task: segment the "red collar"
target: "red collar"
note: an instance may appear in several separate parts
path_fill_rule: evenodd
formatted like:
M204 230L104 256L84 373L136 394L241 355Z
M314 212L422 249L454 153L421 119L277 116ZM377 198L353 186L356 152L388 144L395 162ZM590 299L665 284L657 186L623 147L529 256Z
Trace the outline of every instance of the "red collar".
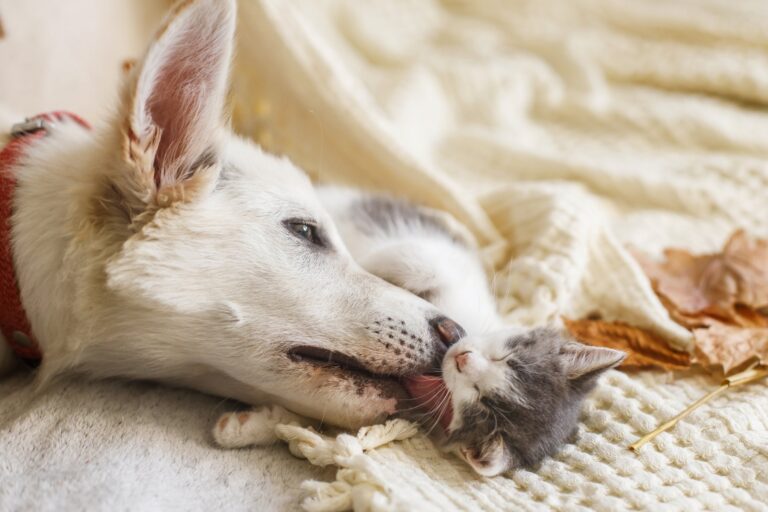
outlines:
M42 358L42 353L33 333L22 303L14 267L11 236L11 219L16 182L16 166L26 147L47 134L52 124L69 120L73 121L90 130L90 125L78 116L65 112L52 112L29 118L25 122L13 126L10 140L0 153L0 332L19 358L34 365L38 364Z

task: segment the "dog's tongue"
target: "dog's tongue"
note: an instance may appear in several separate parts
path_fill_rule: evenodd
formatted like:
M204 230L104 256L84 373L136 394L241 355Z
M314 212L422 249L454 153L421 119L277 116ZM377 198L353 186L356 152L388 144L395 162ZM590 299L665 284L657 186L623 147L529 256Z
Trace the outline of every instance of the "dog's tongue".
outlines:
M417 406L439 416L439 421L442 427L447 430L451 422L453 413L450 399L448 398L450 394L441 378L436 376L428 375L420 375L405 378L403 382L406 389Z

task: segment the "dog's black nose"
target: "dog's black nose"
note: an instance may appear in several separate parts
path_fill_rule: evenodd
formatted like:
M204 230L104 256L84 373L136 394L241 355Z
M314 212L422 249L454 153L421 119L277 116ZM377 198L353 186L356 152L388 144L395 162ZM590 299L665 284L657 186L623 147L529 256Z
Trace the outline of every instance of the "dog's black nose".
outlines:
M430 324L435 331L442 342L448 347L449 347L459 341L466 334L463 328L456 322L444 316L438 316L430 321Z

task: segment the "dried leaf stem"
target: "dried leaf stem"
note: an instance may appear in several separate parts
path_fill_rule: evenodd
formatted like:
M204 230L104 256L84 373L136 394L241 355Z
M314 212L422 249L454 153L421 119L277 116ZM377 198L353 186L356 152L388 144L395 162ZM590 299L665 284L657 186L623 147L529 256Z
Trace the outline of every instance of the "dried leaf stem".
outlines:
M719 387L699 399L677 415L661 425L651 432L645 435L629 446L630 450L637 453L641 447L656 437L661 433L675 426L678 422L686 417L699 407L724 392L730 388L741 386L768 377L768 367L757 367L753 364L750 368L726 378L722 381Z

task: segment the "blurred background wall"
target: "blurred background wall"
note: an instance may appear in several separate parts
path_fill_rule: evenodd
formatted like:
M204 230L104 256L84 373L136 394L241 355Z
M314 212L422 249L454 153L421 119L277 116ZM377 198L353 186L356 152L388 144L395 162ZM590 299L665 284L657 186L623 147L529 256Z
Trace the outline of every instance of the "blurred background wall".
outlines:
M92 119L102 116L115 99L123 61L140 56L170 2L163 0L0 0L0 113L17 117L55 109L69 109Z

